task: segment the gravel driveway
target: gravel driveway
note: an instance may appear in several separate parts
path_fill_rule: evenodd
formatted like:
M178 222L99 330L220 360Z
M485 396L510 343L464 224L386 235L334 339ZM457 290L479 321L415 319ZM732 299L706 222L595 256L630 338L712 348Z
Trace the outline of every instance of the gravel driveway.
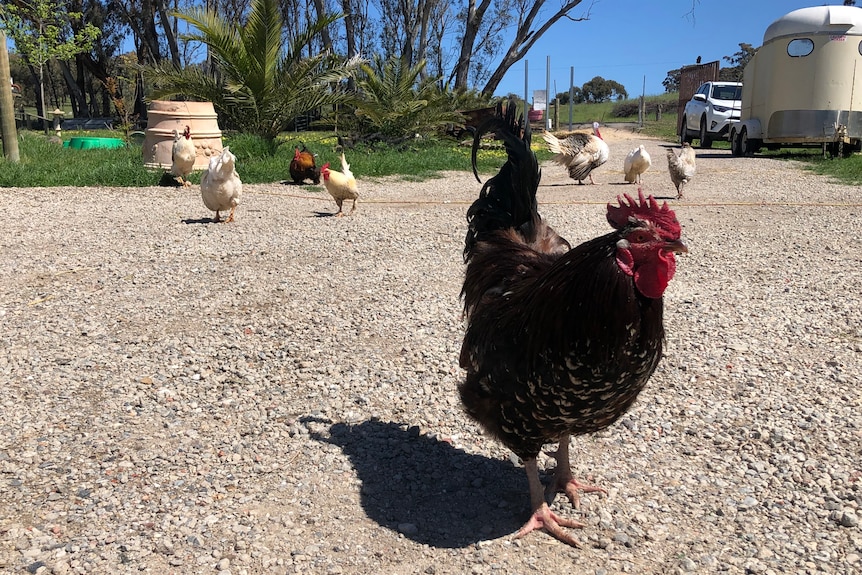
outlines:
M698 149L698 172L683 201L672 200L690 249L665 295L667 355L633 409L608 431L572 440L573 472L608 488L609 495L586 494L579 512L558 496L554 509L588 524L576 533L585 546L574 550L539 532L513 542L510 536L529 515L527 481L519 461L465 417L457 399L464 214L480 187L468 173L452 173L423 183L359 179L362 198L353 217L328 217L336 208L321 186L248 185L234 224L210 224L197 189L4 189L0 310L0 572L11 573L431 574L862 573L862 247L862 191L803 171L793 163ZM623 156L642 141L654 159L644 189L660 197L675 198L661 142L606 129L612 160L595 173L596 186L576 186L560 167L547 163L539 195L541 212L573 244L607 232L603 204L636 187L621 184ZM554 460L540 455L540 469Z

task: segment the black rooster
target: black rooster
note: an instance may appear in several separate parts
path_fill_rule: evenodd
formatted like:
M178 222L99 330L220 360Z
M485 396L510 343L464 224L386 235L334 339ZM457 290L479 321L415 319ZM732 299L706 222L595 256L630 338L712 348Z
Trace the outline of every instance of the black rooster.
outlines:
M503 140L509 157L497 175L486 182L477 200L469 207L464 257L467 267L462 290L467 326L459 361L468 374L458 390L466 412L523 460L528 478L533 514L515 536L519 537L541 527L562 541L578 547L578 541L561 527L584 527L580 523L560 517L549 509L539 478L536 458L544 443L559 442L556 471L547 493L565 492L575 507L578 503L578 491L605 491L576 481L571 472L568 452L570 435L595 432L612 424L631 406L660 361L664 336L662 295L675 270L674 252L687 252L674 211L639 192L639 200L618 198L619 206L607 205L607 219L615 231L572 248L537 213L536 193L541 174L530 146L531 130L516 113L512 102L476 132L472 154L473 169L476 174L476 152L481 135L492 130Z

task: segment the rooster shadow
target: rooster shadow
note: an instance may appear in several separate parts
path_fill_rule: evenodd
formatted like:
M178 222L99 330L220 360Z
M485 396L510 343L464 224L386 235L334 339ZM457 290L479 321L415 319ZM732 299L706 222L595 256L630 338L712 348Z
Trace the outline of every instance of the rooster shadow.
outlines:
M360 502L367 516L382 526L397 532L416 542L442 548L465 548L478 542L514 533L527 518L529 510L527 481L523 469L518 469L507 460L498 460L467 453L446 442L421 435L418 428L390 422L368 420L357 424L339 423L329 425L328 434L317 430L311 433L312 439L338 446L349 459L361 481ZM314 422L325 425L329 422L313 418L304 418L305 423Z

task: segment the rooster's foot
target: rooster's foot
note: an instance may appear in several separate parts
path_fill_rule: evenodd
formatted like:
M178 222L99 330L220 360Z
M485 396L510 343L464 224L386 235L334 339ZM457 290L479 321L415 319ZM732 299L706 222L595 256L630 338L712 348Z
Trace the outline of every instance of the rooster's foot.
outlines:
M579 492L590 493L602 493L607 495L607 490L601 487L593 485L581 483L572 477L570 473L568 474L563 474L555 479L548 487L548 494L552 495L557 492L565 493L575 510L580 508L580 497Z
M234 221L235 207L233 207L230 212L229 216L228 217L225 221L224 223L229 223L233 221Z
M219 212L217 210L216 213L212 220L213 223L218 223L221 221L221 217Z
M574 520L560 517L551 511L546 503L542 503L540 507L534 511L531 517L527 522L514 536L514 538L520 538L534 530L539 529L543 529L551 535L564 543L580 548L581 544L578 540L564 530L563 527L576 528L582 528L586 525Z

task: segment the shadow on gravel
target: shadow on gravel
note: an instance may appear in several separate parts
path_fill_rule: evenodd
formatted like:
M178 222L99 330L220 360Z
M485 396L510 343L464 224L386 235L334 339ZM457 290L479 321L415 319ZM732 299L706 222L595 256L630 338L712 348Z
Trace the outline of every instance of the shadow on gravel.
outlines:
M181 222L187 225L200 224L209 224L214 223L213 218L210 217L206 218L192 219L190 218L181 220Z
M421 435L416 427L408 428L399 424L371 420L356 424L337 423L329 427L329 436L320 432L311 432L311 438L338 446L349 458L361 481L361 503L368 517L414 541L441 548L463 548L480 541L514 533L529 516L528 487L524 471L505 461L469 454L447 443ZM327 425L325 421L306 417L305 422Z

